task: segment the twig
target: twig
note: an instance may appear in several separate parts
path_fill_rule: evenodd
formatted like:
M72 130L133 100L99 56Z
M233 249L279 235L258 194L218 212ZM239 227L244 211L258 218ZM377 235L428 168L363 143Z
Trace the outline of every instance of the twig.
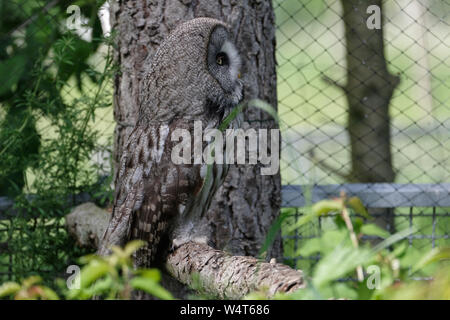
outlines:
M355 233L353 227L348 211L345 205L344 204L342 211L342 216L345 222L350 234L350 237L354 247L356 248L360 247ZM364 276L362 266L358 265L356 269L358 280L360 282L364 281ZM341 198L343 199L345 198L345 194L341 193Z
M323 75L322 78L322 80L326 82L326 83L334 86L344 91L344 92L348 92L347 91L346 87L335 80L325 75Z
M312 148L308 150L308 154L312 161L316 166L318 166L325 171L329 171L334 174L343 179L346 181L353 181L353 175L350 173L346 174L341 172L336 168L332 166L325 162L325 160L320 160L315 156L314 149Z

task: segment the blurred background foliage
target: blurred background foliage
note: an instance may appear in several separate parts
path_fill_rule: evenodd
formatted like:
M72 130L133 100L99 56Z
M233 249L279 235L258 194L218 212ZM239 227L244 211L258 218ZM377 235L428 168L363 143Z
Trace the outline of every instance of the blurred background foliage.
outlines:
M358 198L348 198L343 193L341 197L314 203L302 209L303 213L300 217L296 209L283 209L281 217L285 256L295 258L285 261L292 267L304 271L306 288L289 295L281 294L274 298L279 299L438 299L450 300L450 248L447 242L442 241L438 246L432 249L428 246L414 247L407 240L418 231L414 226L402 226L397 233L391 234L374 223L374 218L370 216ZM318 218L323 227L317 236L309 237L305 236L299 244L291 239L303 231L317 229ZM265 292L256 292L246 298L261 298ZM383 241L372 241L379 238ZM304 257L298 260L294 257Z
M351 171L351 151L348 133L348 105L345 94L340 88L325 81L327 77L337 81L341 85L345 85L347 77L346 47L342 5L340 0L273 0L276 19L278 109L283 142L281 161L281 173L284 184L330 184L347 182L342 174ZM450 0L390 0L383 2L383 26L386 61L389 72L400 77L400 82L390 102L391 140L392 160L397 183L438 183L450 181L450 133L450 64L449 44L450 30Z
M77 195L83 193L97 199L99 204L105 204L111 195L109 169L102 166L109 166L109 158L105 155L101 163L93 161L93 155L110 154L112 134L104 136L97 124L106 114L111 116L112 94L111 81L115 68L112 58L112 42L104 37L98 12L104 1L7 1L0 0L0 196L7 196L15 201L14 208L4 220L0 220L0 240L2 244L0 258L1 276L12 279L19 279L31 274L40 274L45 281L53 281L56 274L63 274L68 263L83 253L68 236L64 226L64 216L77 201ZM67 24L68 14L67 9L72 4L78 5L81 10L82 25L80 29L69 30Z
M65 126L59 125L60 140L69 135L80 139L70 142L82 152L87 151L86 146L93 143L93 138L85 139L86 134L72 130L85 127L73 123L80 104L87 101L71 101L65 85L75 86L83 96L90 89L87 84L88 79L99 86L104 75L89 64L89 60L97 51L101 43L102 31L100 21L97 14L102 2L90 1L76 1L83 13L88 15L86 26L90 29L89 41L84 39L79 35L67 29L65 23L68 16L66 9L73 1L0 1L0 84L0 102L1 106L0 133L0 195L16 196L21 193L27 181L26 172L27 168L40 169L48 172L51 168L43 167L42 156L47 156L45 151L59 150L56 145L52 147L46 143L50 135L37 126L37 122L46 122L55 127L63 122ZM78 184L85 182L86 177L79 179L73 176L64 179L70 192L75 192ZM65 174L72 175L76 172L72 170L60 170ZM103 103L104 108L111 105L102 101L94 103ZM72 159L70 155L61 161ZM60 189L62 185L56 185L54 189Z

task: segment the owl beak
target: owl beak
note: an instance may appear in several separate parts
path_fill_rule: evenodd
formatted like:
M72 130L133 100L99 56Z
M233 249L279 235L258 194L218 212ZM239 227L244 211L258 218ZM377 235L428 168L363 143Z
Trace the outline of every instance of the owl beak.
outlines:
M241 73L239 72L237 76L239 80L240 78L241 80Z

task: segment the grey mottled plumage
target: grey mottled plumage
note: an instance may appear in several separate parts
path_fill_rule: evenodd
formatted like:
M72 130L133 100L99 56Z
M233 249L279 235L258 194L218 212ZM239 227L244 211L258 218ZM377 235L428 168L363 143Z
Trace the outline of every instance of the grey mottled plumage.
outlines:
M180 25L163 41L153 58L152 63L142 81L140 88L140 110L138 120L125 145L116 181L116 189L112 216L99 249L99 254L107 254L111 245L123 245L131 239L142 239L148 244L135 255L135 264L139 266L148 266L154 258L161 240L167 233L174 222L180 215L198 218L207 210L216 191L223 181L227 171L227 165L214 165L212 179L205 181L205 166L200 164L176 165L171 161L171 150L179 141L171 141L171 133L176 129L187 129L192 135L195 120L202 121L203 128L216 128L242 98L242 84L238 77L240 61L237 51L231 41L227 26L218 20L207 18L196 18ZM186 229L187 233L195 229L195 225Z

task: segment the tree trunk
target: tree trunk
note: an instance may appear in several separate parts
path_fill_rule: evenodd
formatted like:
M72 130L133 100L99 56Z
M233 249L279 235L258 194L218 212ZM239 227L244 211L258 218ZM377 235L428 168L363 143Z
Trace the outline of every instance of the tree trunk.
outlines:
M384 48L383 28L379 29L369 29L366 24L369 14L365 13L369 5L376 5L382 8L382 0L342 0L345 28L345 34L347 50L347 82L344 88L349 106L348 115L348 131L350 136L352 169L351 176L354 182L393 182L395 177L392 162L390 143L390 128L389 105L393 92L399 81L398 77L390 74L387 69ZM393 225L392 215L385 211L388 216L378 219L378 224L392 231Z
M116 168L126 139L137 117L138 107L137 100L140 81L158 46L169 32L180 23L196 17L212 17L224 21L230 25L243 61L243 80L245 84L245 99L259 98L266 101L276 108L275 38L275 20L271 1L194 0L173 1L155 0L144 1L120 1L111 3L111 24L116 33L116 58L121 70L115 78L114 116L117 122L115 133L115 159ZM264 241L269 228L279 213L281 185L279 172L272 176L261 176L259 166L242 165L231 167L227 179L217 194L206 217L209 226L211 242L216 249L224 249L234 255L257 255ZM249 109L245 111L245 125L255 128L277 128L277 125L269 115L258 109ZM278 235L267 257L282 258L281 239Z

